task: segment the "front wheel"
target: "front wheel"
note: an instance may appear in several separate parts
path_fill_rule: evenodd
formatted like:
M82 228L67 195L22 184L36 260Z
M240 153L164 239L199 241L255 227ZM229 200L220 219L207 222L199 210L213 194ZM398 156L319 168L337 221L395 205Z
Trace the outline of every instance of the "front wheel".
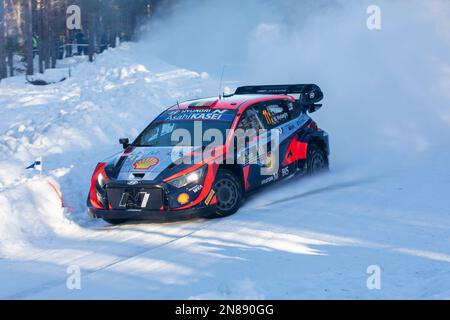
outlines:
M213 185L213 189L215 192L217 203L213 206L215 206L213 214L208 217L211 218L215 218L228 216L234 214L239 208L241 204L243 197L243 191L240 183L236 176L231 172L227 170L222 170L220 169L217 174L216 178Z

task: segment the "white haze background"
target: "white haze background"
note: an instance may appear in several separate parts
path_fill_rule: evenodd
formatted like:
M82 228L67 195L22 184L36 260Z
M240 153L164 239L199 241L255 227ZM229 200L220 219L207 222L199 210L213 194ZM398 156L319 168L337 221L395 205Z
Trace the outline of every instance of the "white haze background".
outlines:
M149 52L155 53L169 62L198 70L206 70L218 79L225 64L224 81L235 81L239 84L317 83L325 92L324 108L313 116L331 133L333 153L336 157L344 156L346 161L366 161L368 155L375 157L390 157L392 152L413 157L429 150L449 146L450 139L450 1L344 1L334 0L304 1L286 0L278 1L262 0L232 1L182 1L161 19L150 24L148 35L144 36ZM367 30L367 7L373 3L381 8L382 30Z

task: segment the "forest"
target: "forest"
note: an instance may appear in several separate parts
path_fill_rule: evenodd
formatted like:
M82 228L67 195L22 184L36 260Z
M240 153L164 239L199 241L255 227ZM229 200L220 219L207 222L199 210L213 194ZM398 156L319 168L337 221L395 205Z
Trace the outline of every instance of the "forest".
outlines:
M19 72L32 75L36 72L43 73L46 69L55 68L58 59L74 55L88 55L91 62L97 54L110 47L115 47L119 41L131 41L135 36L137 27L146 22L153 14L162 0L17 0L0 0L0 80L14 75ZM21 62L22 69L16 65L15 61Z

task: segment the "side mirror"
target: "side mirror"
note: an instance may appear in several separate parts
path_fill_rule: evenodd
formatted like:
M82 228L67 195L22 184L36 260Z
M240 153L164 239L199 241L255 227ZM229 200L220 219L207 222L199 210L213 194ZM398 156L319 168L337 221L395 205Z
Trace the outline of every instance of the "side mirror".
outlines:
M129 143L129 139L127 138L121 138L120 140L119 138L119 143L122 144L123 148L124 149L125 149L130 145Z

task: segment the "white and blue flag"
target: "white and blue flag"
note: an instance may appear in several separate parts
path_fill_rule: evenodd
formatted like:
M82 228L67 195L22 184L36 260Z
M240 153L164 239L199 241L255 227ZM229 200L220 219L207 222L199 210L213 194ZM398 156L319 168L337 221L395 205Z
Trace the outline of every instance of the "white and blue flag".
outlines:
M29 165L26 169L34 169L40 172L42 172L43 169L42 164L42 157L39 157L33 164Z

